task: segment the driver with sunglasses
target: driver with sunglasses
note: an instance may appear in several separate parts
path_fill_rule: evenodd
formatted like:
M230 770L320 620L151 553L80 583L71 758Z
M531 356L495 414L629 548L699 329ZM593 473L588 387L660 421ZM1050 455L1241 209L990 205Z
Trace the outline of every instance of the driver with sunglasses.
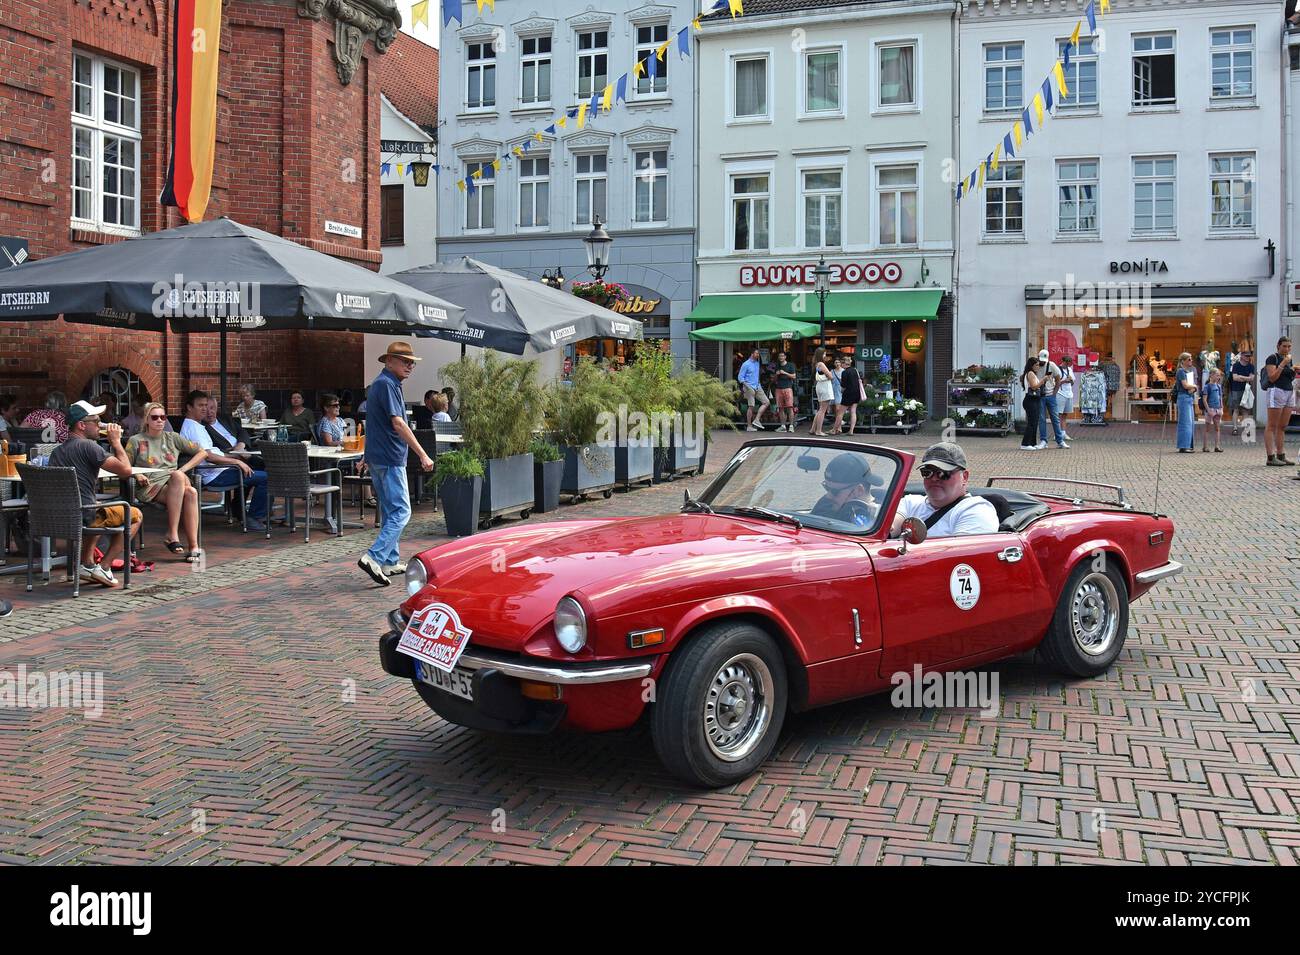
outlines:
M837 456L828 464L822 484L825 493L814 506L811 513L861 527L871 527L876 525L879 507L872 497L868 486L879 486L884 482L872 474L867 458L862 454L847 452Z
M991 501L966 494L969 477L966 455L959 445L949 442L939 442L928 448L921 459L920 472L925 488L925 495L909 494L901 499L891 529L891 536L895 537L901 532L903 521L909 517L917 517L926 523L929 537L940 537L997 532L999 524L996 508Z

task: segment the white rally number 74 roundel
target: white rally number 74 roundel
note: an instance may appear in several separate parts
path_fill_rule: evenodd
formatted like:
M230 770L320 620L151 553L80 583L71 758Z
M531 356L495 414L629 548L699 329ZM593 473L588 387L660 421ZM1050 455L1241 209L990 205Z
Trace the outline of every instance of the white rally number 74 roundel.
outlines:
M952 599L958 608L965 611L973 608L978 602L980 595L980 580L975 570L967 564L963 563L957 565L950 574L950 591Z
M416 612L411 618L397 645L397 651L427 663L447 673L452 672L458 660L468 645L472 630L463 626L456 611L448 605L435 602Z

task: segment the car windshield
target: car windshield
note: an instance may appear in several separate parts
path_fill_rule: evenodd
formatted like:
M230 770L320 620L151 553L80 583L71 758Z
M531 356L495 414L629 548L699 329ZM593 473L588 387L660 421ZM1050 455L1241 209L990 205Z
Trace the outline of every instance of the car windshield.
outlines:
M859 535L875 533L884 518L884 506L898 477L899 460L875 450L851 450L781 441L744 447L735 456L700 499L717 513L751 513L771 519L792 518L809 527Z

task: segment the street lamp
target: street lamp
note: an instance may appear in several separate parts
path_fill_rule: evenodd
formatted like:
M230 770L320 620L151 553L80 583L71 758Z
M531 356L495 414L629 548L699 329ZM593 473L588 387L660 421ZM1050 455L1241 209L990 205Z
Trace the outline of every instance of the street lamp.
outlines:
M545 269L540 281L549 287L562 290L565 280L561 267L557 265L554 275Z
M820 306L819 335L819 342L824 348L825 344L825 307L826 299L829 293L829 279L832 271L827 267L824 256L822 255L817 266L814 270L815 282L814 291L818 298Z
M609 267L609 253L613 240L604 228L598 215L593 218L593 228L591 232L583 241L587 248L588 264L588 270L598 282L602 280Z

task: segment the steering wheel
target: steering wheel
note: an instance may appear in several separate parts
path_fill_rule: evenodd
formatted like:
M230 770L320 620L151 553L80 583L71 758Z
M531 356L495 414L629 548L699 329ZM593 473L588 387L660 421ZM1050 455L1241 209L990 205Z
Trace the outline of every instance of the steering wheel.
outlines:
M841 512L847 515L847 521L862 526L869 526L875 523L876 514L868 502L856 498L848 500Z

